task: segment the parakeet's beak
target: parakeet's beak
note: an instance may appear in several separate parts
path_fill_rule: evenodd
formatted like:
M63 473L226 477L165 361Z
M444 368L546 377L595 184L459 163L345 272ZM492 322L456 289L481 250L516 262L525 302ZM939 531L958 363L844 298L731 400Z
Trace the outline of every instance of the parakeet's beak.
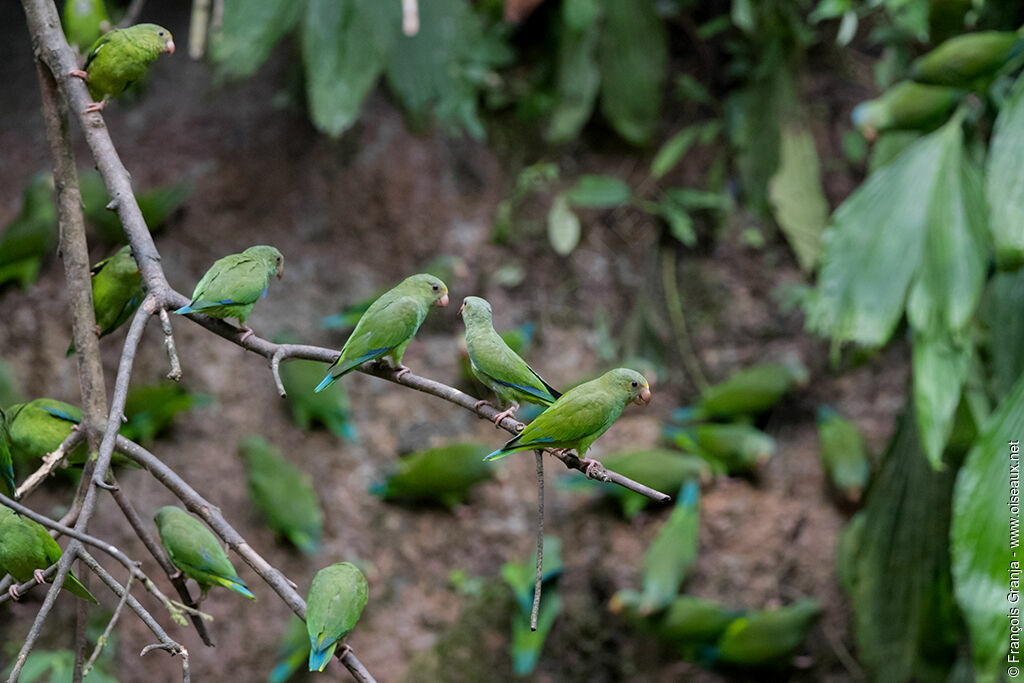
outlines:
M165 45L165 50L169 54L173 54L175 50L175 45L173 40L168 40Z
M447 293L446 293L434 304L439 307L446 307L449 303L449 297Z
M458 312L459 315L463 315L461 314L463 313L465 306L464 302L460 307L460 308Z
M280 280L283 276L284 269L283 262L279 267L276 274L278 279Z
M636 398L634 401L637 405L641 405L645 406L649 404L652 396L651 391L649 387L645 387Z

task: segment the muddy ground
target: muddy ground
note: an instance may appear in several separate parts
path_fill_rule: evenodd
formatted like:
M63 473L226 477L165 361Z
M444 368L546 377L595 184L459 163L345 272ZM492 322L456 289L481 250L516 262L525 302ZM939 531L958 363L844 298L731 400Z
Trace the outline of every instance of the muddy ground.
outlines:
M397 108L382 93L371 97L359 124L336 143L314 133L300 106L277 107L275 95L290 90L286 54L279 54L250 81L215 89L208 66L188 60L183 49L154 65L150 87L139 102L108 106L106 119L123 160L140 187L198 176L198 189L157 241L171 285L186 293L214 259L257 243L275 244L286 256L286 274L249 318L250 325L265 337L291 326L308 342L339 347L345 337L320 329L319 318L402 278L440 252L462 256L469 269L449 285L455 305L434 314L407 352L406 362L420 374L449 382L457 381L458 301L471 292L492 300L499 329L534 320L539 331L529 358L557 386L600 369L596 320L606 314L617 331L638 302L664 310L657 248L674 248L649 218L628 212L585 212L583 243L569 259L555 257L541 234L516 235L509 247L491 244L491 217L514 179L514 165L483 143L408 131ZM179 318L174 325L188 388L216 395L216 403L187 416L153 450L215 503L252 544L305 590L318 567L346 558L368 562L371 600L349 643L380 681L511 679L503 601L476 606L449 584L452 569L493 580L504 562L526 560L533 544L535 486L533 457L507 457L496 479L481 486L454 512L383 504L366 490L392 462L409 449L471 439L497 445L504 439L493 427L454 406L360 374L346 379L360 439L342 445L323 432L300 433L277 397L265 362ZM835 405L858 422L878 452L890 432L906 383L906 356L900 348L838 377L829 370L826 345L804 334L800 315L783 315L769 296L776 285L802 281L791 254L775 237L763 251L741 246L738 227L725 230L715 245L679 254L680 283L697 352L710 378L721 379L739 366L797 351L814 372L811 386L774 410L765 427L778 441L778 453L753 480L722 478L704 490L698 560L685 590L748 608L782 604L806 595L821 600L824 615L800 652L802 667L777 673L777 680L852 681L838 653L853 649L848 626L849 612L835 580L833 547L846 516L827 495L818 459L814 409L821 401ZM691 680L765 680L763 675L704 671L677 658L605 611L608 598L619 588L635 586L643 554L668 510L653 510L624 522L613 507L548 486L547 529L563 540L565 612L554 628L535 675L540 681ZM0 358L13 364L25 393L77 401L77 374L63 354L70 331L61 265L55 259L31 289L0 291ZM306 559L276 544L247 501L235 442L250 433L262 433L313 477L326 514L325 547L316 559ZM222 590L207 601L217 649L205 649L189 628L170 627L190 652L195 681L252 681L265 679L290 611L240 560L240 572L260 598L255 605ZM8 90L0 120L0 225L16 215L26 178L48 164L30 48L17 3L0 6L0 77ZM695 396L677 354L670 354L670 372L655 383L655 400L647 410L632 408L596 447L597 455L657 443L660 420ZM130 616L120 626L115 668L121 681L178 681L178 664L159 652L140 660L136 654L152 637ZM638 183L645 173L634 152L591 138L568 150L550 151L544 156L576 172L613 173ZM108 499L91 528L158 572ZM120 482L144 515L173 500L148 474L129 472ZM1 608L0 643L20 643L38 606L37 598ZM136 365L135 381L154 381L167 371L158 330L150 326ZM63 595L42 643L51 649L70 646L73 603ZM526 279L514 288L493 284L490 273L513 260L525 267ZM51 511L70 500L70 489L57 487L29 499L40 510ZM105 366L111 382L123 332L102 340ZM180 10L169 16L146 15L185 37L187 17ZM829 172L830 195L850 189L850 176ZM822 154L838 156L834 136L824 134ZM343 669L332 663L328 680L346 680ZM689 165L679 178L700 178L700 168ZM79 165L89 166L87 150L80 144ZM846 106L832 101L823 118ZM547 471L561 475L561 465L550 460Z

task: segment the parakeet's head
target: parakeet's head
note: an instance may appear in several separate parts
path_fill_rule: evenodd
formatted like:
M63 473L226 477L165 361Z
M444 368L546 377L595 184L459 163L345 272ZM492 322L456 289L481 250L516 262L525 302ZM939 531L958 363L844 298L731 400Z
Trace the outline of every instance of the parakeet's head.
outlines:
M626 368L618 368L605 374L602 379L610 383L615 387L622 390L629 398L629 400L640 405L649 405L651 398L651 391L647 380L639 372Z
M884 106L877 100L871 100L859 103L853 110L851 114L851 119L853 123L869 141L875 139L880 129L885 126L884 115Z
M163 526L169 519L182 514L188 514L180 508L173 506L166 506L159 509L154 517L154 520L158 529L162 528Z
M110 273L118 277L127 277L139 274L140 271L137 263L132 255L130 246L126 245L113 255L105 265L104 269L110 269ZM94 270L94 274L98 271Z
M146 23L147 24L138 24L123 30L132 31L134 40L146 47L155 50L159 53L165 52L169 54L173 54L175 50L175 46L171 32L165 28L159 25Z
M459 310L459 314L462 315L464 321L471 321L469 320L490 322L492 318L492 312L491 305L483 298L472 296L465 298L463 303Z
M418 274L406 278L401 284L402 289L417 297L423 297L430 301L433 305L441 307L447 306L449 302L448 289L444 282L435 276L428 274Z
M280 251L274 247L263 245L258 245L246 249L243 253L263 260L267 265L268 270L276 273L277 278L281 279L283 275L284 263L284 258Z

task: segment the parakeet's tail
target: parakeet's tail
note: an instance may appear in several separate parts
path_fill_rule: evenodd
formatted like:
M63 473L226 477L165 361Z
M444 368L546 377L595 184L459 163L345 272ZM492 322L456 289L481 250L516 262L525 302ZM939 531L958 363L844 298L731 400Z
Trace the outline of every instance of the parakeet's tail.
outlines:
M320 545L319 539L312 534L299 531L295 531L288 535L290 541L302 552L308 555L314 555L319 551Z
M257 598L248 588L244 582L237 578L233 579L220 577L216 577L217 582L222 586L228 588L245 596L255 601Z
M322 672L326 665L333 655L337 645L337 639L327 644L321 643L322 647L313 642L309 657L309 671L315 671Z
M506 451L504 445L502 448L495 451L491 453L484 458L484 461L491 462L502 458L510 454L513 451Z
M285 683L295 670L289 659L279 663L270 673L268 679L269 683Z
M321 391L332 384L337 378L333 376L331 371L329 371L325 378L324 378L314 390L315 394Z
M387 495L388 487L386 480L371 484L368 488L369 493L379 498L383 498Z
M69 574L64 583L63 588L73 594L94 604L99 604L95 597L85 588L74 575Z
M68 349L66 351L65 357L69 357L73 355L75 352L76 348L73 340L69 343Z
M1 469L0 474L2 476L2 480L0 480L0 484L6 484L8 490L5 495L12 498L17 488L14 478L13 469L8 466ZM0 485L0 491L3 491L4 487Z
M180 315L192 312L196 312L195 311L190 304L184 306L173 312Z
M695 421L699 418L696 407L691 406L689 407L682 407L677 409L672 413L670 418L672 422L681 423L686 423Z

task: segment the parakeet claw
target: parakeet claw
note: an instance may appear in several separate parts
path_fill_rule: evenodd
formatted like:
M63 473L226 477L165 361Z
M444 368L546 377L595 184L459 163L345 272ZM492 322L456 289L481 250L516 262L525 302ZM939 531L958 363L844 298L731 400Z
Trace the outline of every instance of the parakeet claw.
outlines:
M596 460L587 458L580 458L580 463L586 466L585 473L586 477L590 479L603 479L602 476L604 469L600 462Z
M93 113L102 111L104 107L105 101L101 101L99 102L93 102L88 105L85 109L85 113Z
M479 400L474 403L473 409L476 410L483 406L489 406L494 407L491 403L485 400Z
M244 343L246 339L254 335L254 331L250 328L246 326L242 325L240 328L243 334L240 340L239 339L240 343Z
M83 70L76 69L68 72L70 76L76 77L81 79L85 81L89 81L89 76L87 72Z
M41 569L35 569L33 572L33 576L36 582L41 585L47 582L44 575L44 571Z
M20 597L17 591L17 585L11 585L8 590L8 594L9 594L12 600L17 601L21 598Z
M501 427L500 422L506 417L511 417L515 419L514 411L519 407L514 405L512 407L495 415L494 420L495 427L500 429Z
M411 369L408 367L403 365L399 365L396 372L395 379L399 379L406 374L410 373Z

